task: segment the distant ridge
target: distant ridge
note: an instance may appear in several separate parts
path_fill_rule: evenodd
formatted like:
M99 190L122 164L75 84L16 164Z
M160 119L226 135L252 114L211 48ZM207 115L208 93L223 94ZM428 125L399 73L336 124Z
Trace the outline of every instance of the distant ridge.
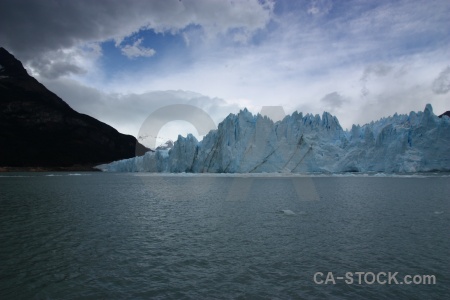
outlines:
M450 117L450 111L447 111L442 114L437 117L442 118L444 115Z
M132 136L119 133L116 129L87 115L76 112L70 106L27 73L21 62L5 49L0 46L0 167L19 167L85 169L101 163L143 155L148 149L142 145Z

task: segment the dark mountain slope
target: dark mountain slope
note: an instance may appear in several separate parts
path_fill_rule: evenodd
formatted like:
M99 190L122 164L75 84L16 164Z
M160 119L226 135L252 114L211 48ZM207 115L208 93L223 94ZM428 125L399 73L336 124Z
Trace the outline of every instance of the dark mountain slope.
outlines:
M122 134L110 126L91 117L74 111L70 106L34 78L28 75L21 62L3 48L0 47L0 166L19 167L69 167L75 165L91 166L100 163L142 155L147 149L132 136Z
M450 111L446 111L446 112L438 116L440 118L442 118L444 115L450 117Z

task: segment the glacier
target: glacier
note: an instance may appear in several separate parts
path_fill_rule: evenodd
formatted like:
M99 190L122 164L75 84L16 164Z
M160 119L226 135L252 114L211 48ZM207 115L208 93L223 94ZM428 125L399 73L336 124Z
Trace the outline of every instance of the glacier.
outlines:
M230 114L221 122L216 130L212 130L199 142L191 133L185 137L179 136L171 149L162 149L147 153L143 156L117 161L96 167L102 171L111 172L232 173L322 173L367 172L402 173L440 171L450 171L450 118L446 116L439 117L434 114L431 104L427 104L423 112L412 112L408 114L398 114L361 126L354 124L350 130L344 130L336 117L325 111L322 116L295 112L276 123L264 115L254 115L246 109L242 110L237 114Z

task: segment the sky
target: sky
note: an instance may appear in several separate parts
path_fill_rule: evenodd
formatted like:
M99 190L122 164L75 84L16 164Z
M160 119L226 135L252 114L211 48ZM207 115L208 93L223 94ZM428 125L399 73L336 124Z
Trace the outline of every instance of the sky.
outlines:
M398 113L423 110L427 103L432 104L435 114L441 114L450 108L450 0L390 0L298 0L177 0L145 1L117 0L92 1L24 0L2 0L0 6L0 44L23 62L28 72L58 95L77 111L90 115L112 126L121 132L139 137L140 129L151 114L168 105L187 104L203 109L217 124L230 113L236 113L245 107L256 115L265 106L281 106L288 115L296 110L305 113L321 114L324 110L336 116L345 130L353 124L363 124ZM172 121L163 126L158 135L159 143L191 132L201 138L194 126L186 121Z

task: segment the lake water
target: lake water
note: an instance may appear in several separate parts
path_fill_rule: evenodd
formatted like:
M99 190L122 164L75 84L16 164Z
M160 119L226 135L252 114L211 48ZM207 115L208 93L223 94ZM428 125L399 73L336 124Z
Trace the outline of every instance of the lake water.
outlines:
M0 299L263 299L444 299L450 295L450 176L379 177L373 176L336 176L322 177L270 176L116 174L104 173L2 173L0 180ZM335 277L345 276L346 272L398 272L396 279L401 282L405 275L434 275L436 284L370 284L364 281L359 284L356 274L352 285L337 279L321 284L314 283L314 274L322 272L316 279L324 281L330 271Z

